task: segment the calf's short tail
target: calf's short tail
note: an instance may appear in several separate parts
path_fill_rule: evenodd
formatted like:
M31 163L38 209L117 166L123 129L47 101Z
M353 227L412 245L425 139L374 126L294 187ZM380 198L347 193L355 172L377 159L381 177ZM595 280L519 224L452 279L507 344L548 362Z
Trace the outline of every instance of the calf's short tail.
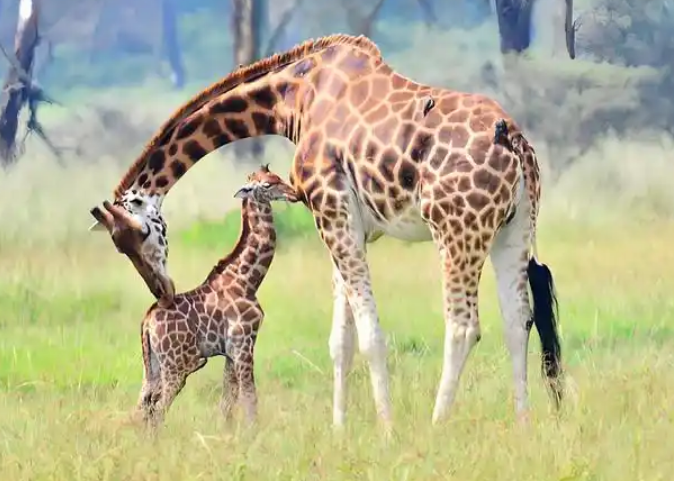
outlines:
M557 326L558 308L552 272L547 265L539 263L535 257L530 257L527 272L533 299L533 309L532 322L538 332L541 341L542 373L547 379L551 395L556 408L560 407L563 395L561 355L561 346Z

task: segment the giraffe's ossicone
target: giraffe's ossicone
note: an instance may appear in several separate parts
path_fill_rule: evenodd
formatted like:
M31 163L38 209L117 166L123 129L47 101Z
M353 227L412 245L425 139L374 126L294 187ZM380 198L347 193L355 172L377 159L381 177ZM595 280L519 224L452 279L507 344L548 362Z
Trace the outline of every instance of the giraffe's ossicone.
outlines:
M166 269L167 243L163 220L158 216L162 200L176 182L207 153L240 139L268 135L283 135L297 146L289 177L301 201L310 209L320 236L333 261L334 311L329 345L334 364L333 422L340 426L345 419L346 380L356 344L369 362L375 404L381 419L389 426L392 419L389 395L385 340L380 326L366 255L367 245L385 234L410 241L433 241L438 250L442 270L445 330L443 369L432 420L442 420L452 403L465 362L481 335L478 311L478 285L486 258L490 255L497 279L500 304L506 327L506 343L512 357L516 411L523 416L528 404L526 365L530 319L538 329L542 342L545 371L555 402L561 398L561 363L551 271L537 261L535 236L540 197L539 168L535 152L516 124L497 102L484 96L435 87L413 81L388 66L374 42L362 36L334 35L309 41L245 67L239 68L186 103L160 128L114 190L114 202L92 212L98 220L104 215L114 216L113 242L132 262L156 298L173 299L175 288ZM533 311L527 285L532 289Z

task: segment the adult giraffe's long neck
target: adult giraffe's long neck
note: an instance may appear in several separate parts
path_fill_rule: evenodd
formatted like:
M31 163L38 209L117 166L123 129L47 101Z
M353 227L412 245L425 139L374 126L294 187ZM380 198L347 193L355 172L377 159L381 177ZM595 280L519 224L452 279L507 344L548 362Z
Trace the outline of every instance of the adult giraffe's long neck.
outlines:
M276 247L276 232L274 224L272 208L270 202L261 202L251 199L243 199L241 213L241 226L239 238L235 246L227 256L220 260L210 273L205 281L215 287L230 287L233 281L239 284L247 294L254 294L260 286L273 260Z
M150 199L162 199L179 179L202 158L216 149L240 139L268 135L282 135L294 140L294 133L288 130L289 119L293 118L292 109L286 108L284 100L289 90L297 87L270 74L255 81L241 84L230 90L220 94L215 86L213 93L204 92L201 106L182 118L169 121L148 145L115 191L115 198L119 199L127 192L146 196Z

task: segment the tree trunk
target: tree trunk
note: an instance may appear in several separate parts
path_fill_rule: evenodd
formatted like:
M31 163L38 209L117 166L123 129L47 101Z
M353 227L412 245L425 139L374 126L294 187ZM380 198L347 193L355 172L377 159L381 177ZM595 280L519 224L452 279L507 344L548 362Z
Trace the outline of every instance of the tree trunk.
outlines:
M233 0L232 28L234 35L234 68L252 63L259 59L261 54L261 37L265 32L264 26L266 9L265 0ZM254 138L233 144L236 155L244 157L249 154L253 157L254 161L259 161L264 153L264 149L261 139Z
M186 80L184 67L182 61L182 57L178 35L175 4L175 0L161 0L162 20L162 40L164 55L171 69L171 80L175 88L181 89L185 84Z
M498 23L501 50L502 54L513 53L520 54L529 48L531 41L532 9L535 0L494 0ZM567 51L571 59L575 59L575 33L578 25L572 20L573 14L573 0L565 0L565 31Z
M4 168L16 160L16 137L20 112L23 106L30 102L32 95L36 94L31 79L36 48L39 42L38 25L39 9L38 0L20 0L18 20L14 46L14 59L8 58L11 63L3 88L0 100L0 158Z
M495 4L499 30L500 42L500 49L503 54L512 53L520 54L529 48L531 39L530 35L531 27L531 17L533 0L495 0Z

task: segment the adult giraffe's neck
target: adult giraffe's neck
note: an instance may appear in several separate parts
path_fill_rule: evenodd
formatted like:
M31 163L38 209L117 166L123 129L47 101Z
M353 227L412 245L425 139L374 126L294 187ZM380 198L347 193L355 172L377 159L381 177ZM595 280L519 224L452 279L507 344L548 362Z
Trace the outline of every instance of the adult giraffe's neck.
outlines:
M228 287L233 279L239 280L243 288L247 293L254 294L260 286L273 260L276 247L276 235L271 204L250 199L243 199L241 213L241 225L240 234L236 244L230 253L218 262L207 277L206 282L216 287L220 286Z
M163 197L180 178L203 157L215 150L236 140L267 135L285 135L286 119L281 117L276 107L283 95L268 81L260 85L252 84L214 97L205 102L201 108L179 121L160 138L150 144L138 162L144 165L134 173L134 177L117 195L129 190L145 194L151 197Z

